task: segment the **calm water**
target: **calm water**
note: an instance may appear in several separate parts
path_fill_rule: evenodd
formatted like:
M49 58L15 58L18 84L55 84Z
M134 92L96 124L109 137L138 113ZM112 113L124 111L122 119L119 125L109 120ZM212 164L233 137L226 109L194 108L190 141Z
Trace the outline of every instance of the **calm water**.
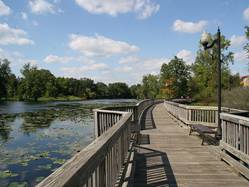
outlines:
M92 141L94 137L93 114L92 109L108 105L124 104L128 104L136 102L135 100L91 100L87 101L63 102L34 103L16 102L10 102L0 103L0 186L14 186L18 187L25 186L34 186L44 178L50 174L67 160L86 146Z

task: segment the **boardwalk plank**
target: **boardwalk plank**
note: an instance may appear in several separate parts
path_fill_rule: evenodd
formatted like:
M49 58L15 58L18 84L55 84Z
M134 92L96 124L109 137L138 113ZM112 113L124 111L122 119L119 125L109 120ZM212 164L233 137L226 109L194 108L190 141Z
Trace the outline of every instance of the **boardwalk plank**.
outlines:
M249 183L247 180L233 172L233 170L225 163L221 161L215 155L209 148L209 146L201 146L201 139L197 136L188 136L189 129L179 126L176 122L167 112L162 104L160 104L146 110L145 115L142 121L142 129L140 137L141 138L140 145L136 146L137 153L136 158L136 166L134 184L135 187L144 187L149 186L153 187L157 186L176 187L232 187L234 186L239 187L248 187Z

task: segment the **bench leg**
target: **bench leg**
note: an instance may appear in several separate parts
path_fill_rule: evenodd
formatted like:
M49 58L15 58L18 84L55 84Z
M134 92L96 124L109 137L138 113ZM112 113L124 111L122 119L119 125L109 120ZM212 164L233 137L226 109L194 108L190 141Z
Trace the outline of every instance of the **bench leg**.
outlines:
M190 136L193 130L191 126L190 128L189 135Z
M205 136L202 136L202 141L201 145L204 145L204 140L205 142L204 137Z

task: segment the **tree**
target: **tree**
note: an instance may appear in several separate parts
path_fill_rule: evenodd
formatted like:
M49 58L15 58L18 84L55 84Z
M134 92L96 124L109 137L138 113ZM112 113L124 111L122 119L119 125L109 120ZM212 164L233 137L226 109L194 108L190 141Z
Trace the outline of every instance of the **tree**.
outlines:
M199 49L197 53L195 61L192 67L193 73L193 80L197 88L197 92L194 96L198 99L207 98L211 98L215 96L216 95L217 79L217 74L218 50L216 45L210 49L206 50L204 50L200 42L199 47ZM233 53L228 51L228 49L230 45L230 41L225 38L225 36L221 36L221 51L222 65L221 69L222 77L222 88L224 89L228 88L229 81L231 74L229 68L229 64L233 62ZM217 36L209 34L210 36L210 43Z
M247 39L249 40L249 26L245 26L245 34ZM245 47L244 45L244 50L245 50L249 58L249 43L246 43ZM249 62L248 64L248 72L249 70Z
M97 82L99 83L96 83L96 92L97 98L107 98L109 94L108 91L108 86L105 84L101 82Z
M158 76L150 74L145 76L144 75L142 82L142 90L141 88L142 92L143 98L150 99L155 99L159 92L159 80Z
M14 74L10 74L10 75L7 82L7 96L9 97L13 97L17 96L18 84L18 80Z
M190 67L181 59L175 56L168 64L163 64L161 68L160 75L161 85L164 90L166 97L173 98L179 98L183 96L187 96L189 92L188 87L188 82L190 78Z
M132 85L130 88L131 97L134 98L139 99L143 98L142 89L142 88L141 84L135 84L137 85Z
M26 64L21 71L22 75L23 75L23 79L21 80L19 92L21 98L28 99L32 99L36 101L39 97L47 95L50 96L54 95L54 91L52 91L52 90L54 86L53 84L55 79L54 75L48 70L43 70L45 69L38 70L37 67Z
M131 94L130 96L130 91L128 85L126 83L118 82L117 83L113 83L109 84L108 89L110 99L111 98L130 98Z
M7 95L8 93L8 82L9 78L11 75L11 71L9 66L10 62L6 59L1 60L0 58L0 99L5 98L9 95Z

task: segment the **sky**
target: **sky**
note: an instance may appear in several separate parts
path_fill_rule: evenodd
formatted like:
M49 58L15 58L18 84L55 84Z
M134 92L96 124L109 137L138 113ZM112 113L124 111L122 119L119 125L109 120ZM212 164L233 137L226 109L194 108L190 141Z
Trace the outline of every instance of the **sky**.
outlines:
M230 51L234 52L234 64L230 65L232 73L248 74L248 59L243 49L247 41L244 35L244 27L249 24L249 0L144 0L0 0L0 59L6 58L10 60L11 69L17 76L21 76L20 70L24 64L28 62L40 68L48 69L56 76L80 78L87 77L97 81L108 83L121 81L130 84L140 83L144 74L159 74L161 65L168 62L175 56L181 58L189 64L193 63L199 46L199 40L203 31L215 34L219 25L223 35L231 41Z

